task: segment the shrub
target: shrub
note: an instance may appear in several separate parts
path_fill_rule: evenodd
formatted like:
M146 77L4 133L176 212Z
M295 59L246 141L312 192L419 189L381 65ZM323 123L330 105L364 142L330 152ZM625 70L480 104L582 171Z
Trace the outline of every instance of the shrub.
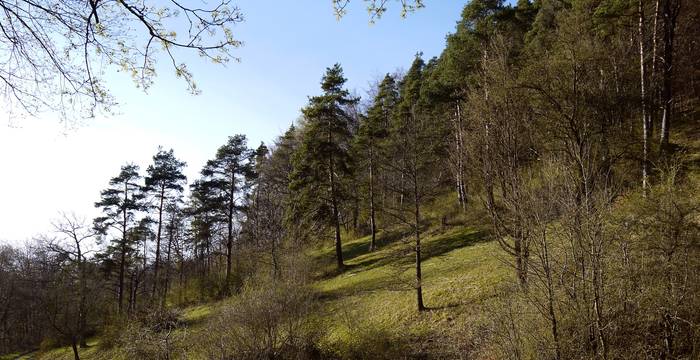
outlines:
M315 344L318 332L318 327L309 316L312 302L312 292L306 284L289 279L286 281L257 276L247 282L239 295L212 317L200 342L203 346L209 358L232 359L304 359L316 357Z

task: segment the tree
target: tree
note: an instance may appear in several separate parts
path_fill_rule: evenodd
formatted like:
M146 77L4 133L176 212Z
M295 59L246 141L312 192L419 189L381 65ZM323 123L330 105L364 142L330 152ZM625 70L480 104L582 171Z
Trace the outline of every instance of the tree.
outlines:
M49 251L54 252L68 262L68 266L73 268L73 278L77 280L78 315L76 319L77 323L77 340L81 347L86 347L86 323L88 307L88 273L87 275L88 268L86 255L92 251L89 250L90 243L97 235L93 228L86 224L85 220L78 217L74 214L61 213L61 219L53 224L55 232L61 237L47 244Z
M78 345L86 348L86 326L89 307L87 303L95 298L89 295L88 280L88 267L86 255L90 252L88 243L97 235L93 228L86 224L84 220L79 218L74 214L61 213L61 220L54 222L53 227L57 237L46 237L45 247L48 252L53 255L55 264L62 275L57 278L57 291L53 294L64 300L57 302L50 302L51 306L58 305L49 315L50 322L57 331L70 340L75 359L79 360ZM60 312L67 316L58 316Z
M222 63L234 58L230 52L242 44L232 37L231 27L243 20L240 10L228 0L223 0L201 6L173 0L159 1L48 0L40 2L24 0L20 1L0 1L0 7L4 15L1 22L0 44L3 54L0 58L0 79L3 85L3 94L19 108L31 114L47 110L59 112L65 119L72 116L92 117L98 109L108 109L114 103L101 77L106 63L131 75L139 88L147 89L153 81L157 53L162 52L171 63L177 76L184 79L189 90L196 94L198 90L186 65L178 61L178 51L185 50L196 52L216 63Z
M680 12L681 4L681 0L662 0L663 36L662 67L662 85L660 98L662 109L662 113L660 137L660 147L662 152L665 152L668 148L670 129L673 117L673 102L674 98L673 85L674 44L676 36L676 30L677 20Z
M387 10L387 0L364 0L367 5L367 11L370 16L370 22L372 23L381 18L381 17ZM401 4L401 17L406 17L408 14L424 7L424 3L423 0L400 0ZM351 0L332 0L335 14L338 19L344 16L347 12L347 7Z
M229 137L227 143L219 148L214 159L209 160L201 172L207 185L213 192L213 201L216 205L216 210L222 214L225 220L227 230L226 235L226 279L225 291L229 293L232 279L231 275L232 263L232 250L234 239L234 227L237 221L237 216L242 209L243 201L250 186L250 181L253 175L254 152L247 147L247 139L245 135L235 135Z
M154 267L154 272L153 295L157 294L158 285L160 280L159 274L161 246L161 239L163 224L164 206L170 202L179 200L184 189L182 185L186 182L186 178L182 171L186 164L176 158L172 149L165 151L159 148L157 154L153 156L153 164L148 166L144 190L155 198L157 214L156 251Z
M343 88L346 81L339 63L327 69L321 81L322 95L310 98L309 103L302 111L307 122L300 147L293 158L294 170L291 177L290 189L296 193L296 200L300 206L295 216L301 219L301 211L315 223L324 227L330 226L334 229L336 261L339 269L344 267L341 241L339 205L346 195L340 185L340 179L349 176L351 171L349 149L350 144L349 115L345 110L346 106L356 103L357 99L350 97L349 92Z
M373 251L376 246L377 221L376 200L376 195L378 187L376 183L381 164L385 156L384 151L386 137L388 136L393 112L397 104L399 95L397 85L393 76L387 73L378 87L376 95L373 100L373 104L369 109L366 117L363 117L356 139L357 145L359 147L358 162L366 168L370 217L371 239L369 251Z
M434 196L442 178L438 166L444 153L444 139L441 129L423 109L425 104L421 103L420 95L423 76L426 66L419 53L400 84L400 98L394 113L388 147L397 159L387 164L388 170L396 173L401 180L398 184L387 184L393 192L400 194L401 198L412 205L409 209L402 202L397 209L385 209L389 214L412 228L414 239L413 249L415 256L415 287L418 312L425 310L422 287L422 261L421 236L423 223L422 206Z
M268 259L271 264L273 278L278 279L281 275L281 248L287 232L285 226L285 207L287 199L286 193L288 189L286 185L275 182L275 168L270 165L272 156L267 146L261 144L256 151L255 169L256 179L246 213L244 228L244 234L249 240L249 244L264 255L263 262Z
M470 111L474 120L474 158L478 159L482 169L482 177L486 194L486 206L495 233L501 248L515 259L516 274L521 285L525 286L527 282L530 237L532 233L525 201L529 194L525 191L527 180L525 172L534 159L536 152L531 125L533 113L525 93L516 86L518 70L512 66L509 56L512 52L512 48L502 36L494 36L492 43L482 61L479 90L470 94ZM494 191L501 196L494 196Z
M101 192L101 200L95 203L95 207L101 208L104 216L96 218L94 222L95 229L101 234L111 237L110 244L105 253L109 254L114 253L118 258L118 310L121 315L123 311L123 303L125 287L125 278L127 262L127 257L134 251L133 242L129 235L129 231L134 223L137 212L143 210L143 195L139 182L140 178L138 165L128 164L121 167L120 173L109 181L110 187Z
M129 287L128 309L130 312L138 309L138 301L139 295L146 292L148 269L148 243L154 241L155 235L152 229L154 220L147 216L140 218L137 224L128 230L128 242L133 245L132 251L127 259L127 270L129 281ZM143 250L141 253L140 244L143 244ZM143 209L146 210L145 204Z
M270 176L272 181L278 189L287 195L289 195L290 176L293 171L293 157L300 145L300 132L298 128L292 125L281 136L280 135L274 145L274 148L267 163Z
M166 271L163 293L161 301L161 307L165 308L170 285L172 269L172 259L174 251L179 248L180 241L182 237L183 227L184 213L181 209L179 199L176 199L169 202L167 206L167 212L169 216L166 232L168 237L166 252L166 263L165 261Z
M464 8L461 19L458 23L455 32L447 36L447 44L440 57L435 70L426 80L423 89L428 93L430 106L442 114L443 119L451 124L452 128L451 135L448 139L450 150L448 154L448 162L454 178L457 192L457 199L462 209L466 208L468 200L466 175L467 165L467 135L468 123L464 104L470 92L474 87L479 61L481 57L482 28L485 21L483 17L501 6L499 2L472 1Z
M191 240L196 256L200 261L202 276L207 276L211 268L211 262L213 235L215 223L223 220L217 210L216 198L212 184L204 180L196 180L190 187L190 199L187 207L185 211L190 215L191 219L190 227L192 232Z

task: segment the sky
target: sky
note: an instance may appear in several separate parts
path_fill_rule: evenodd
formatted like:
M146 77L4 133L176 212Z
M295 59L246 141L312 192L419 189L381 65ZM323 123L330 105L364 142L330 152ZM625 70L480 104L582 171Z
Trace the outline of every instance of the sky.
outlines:
M380 21L370 26L363 1L352 0L347 15L338 21L333 14L331 0L302 0L288 1L236 0L246 20L234 28L234 36L245 45L232 53L242 61L221 66L207 62L194 54L181 56L193 73L201 95L190 95L184 82L176 78L164 60L158 64L156 83L145 93L136 87L127 75L109 71L104 75L109 88L119 104L114 115L101 115L75 128L66 128L52 113L20 118L0 111L0 242L16 245L51 230L51 223L62 212L72 212L89 221L100 213L93 206L110 179L118 174L121 165L132 162L140 165L143 173L159 146L174 149L176 156L188 164L185 172L189 181L196 178L202 166L232 134L247 134L250 147L256 147L262 141L270 143L297 119L309 96L319 94L320 79L326 68L337 62L344 68L348 88L363 96L372 82L397 69L407 69L416 53L421 51L426 59L440 54L445 44L445 36L454 29L465 2L449 0L428 1L426 7L404 19L399 17L399 2L390 2L392 6Z

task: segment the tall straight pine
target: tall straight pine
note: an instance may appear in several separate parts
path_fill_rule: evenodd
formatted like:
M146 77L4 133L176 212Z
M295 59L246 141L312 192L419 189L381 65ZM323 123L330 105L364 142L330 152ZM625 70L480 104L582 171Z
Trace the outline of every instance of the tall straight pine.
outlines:
M340 205L347 194L342 185L343 180L351 175L349 147L351 139L349 107L356 104L358 100L350 96L348 90L344 89L345 79L340 65L336 64L327 70L321 81L322 95L311 97L308 104L302 111L307 122L301 145L294 157L294 169L290 186L297 200L298 210L294 216L305 220L322 229L333 228L337 264L339 269L344 268L340 227Z

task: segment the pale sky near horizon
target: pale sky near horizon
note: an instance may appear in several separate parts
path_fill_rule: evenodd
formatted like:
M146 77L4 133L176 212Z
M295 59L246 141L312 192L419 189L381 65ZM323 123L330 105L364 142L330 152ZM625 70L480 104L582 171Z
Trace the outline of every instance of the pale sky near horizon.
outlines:
M222 67L206 62L195 55L184 58L203 94L195 96L189 94L184 83L177 79L161 57L155 84L146 94L135 87L128 76L111 72L106 74L107 84L119 103L116 115L98 117L73 130L67 131L53 114L42 114L35 118L16 118L0 111L0 241L16 245L50 229L51 220L56 218L59 211L74 212L90 221L99 212L93 205L110 178L118 174L121 165L131 161L140 165L143 174L158 146L174 149L176 156L188 163L186 173L189 182L196 178L203 164L230 135L241 133L248 135L250 147L255 147L262 141L269 143L297 119L309 96L319 93L319 81L326 68L339 61L344 68L348 88L363 96L371 82L398 68L408 68L417 52L422 51L426 59L439 55L445 44L445 36L454 29L465 2L448 0L426 2L427 7L402 20L398 13L399 2L390 2L392 7L376 25L369 25L365 5L359 0L352 2L347 16L337 22L332 12L331 0L308 0L286 1L237 0L246 20L234 28L234 35L246 45L232 52L242 60Z

